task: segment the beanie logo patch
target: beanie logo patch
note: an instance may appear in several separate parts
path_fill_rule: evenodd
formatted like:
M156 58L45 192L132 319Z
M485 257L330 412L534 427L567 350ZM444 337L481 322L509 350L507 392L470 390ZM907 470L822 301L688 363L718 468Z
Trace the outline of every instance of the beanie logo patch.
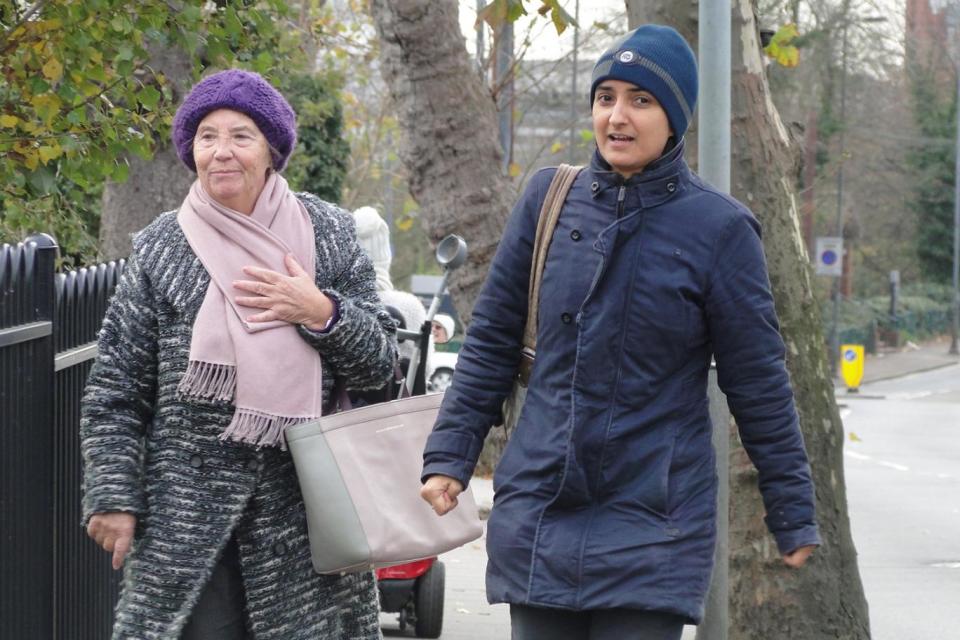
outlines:
M622 63L628 63L632 62L635 58L634 52L629 50L625 50L618 54L618 60Z

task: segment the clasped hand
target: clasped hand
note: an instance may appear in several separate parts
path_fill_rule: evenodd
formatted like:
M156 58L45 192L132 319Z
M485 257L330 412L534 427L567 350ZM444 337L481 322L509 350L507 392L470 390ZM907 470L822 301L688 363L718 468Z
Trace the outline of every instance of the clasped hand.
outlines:
M284 260L289 276L264 268L249 266L243 268L243 272L256 280L238 280L233 282L233 287L255 295L234 297L235 302L240 305L263 309L264 311L247 317L246 322L264 322L281 320L294 324L301 324L316 331L322 329L333 313L333 303L325 294L318 289L313 281L293 256L288 254Z
M440 475L432 475L422 486L420 492L421 497L430 504L434 511L440 516L444 515L456 507L458 503L457 497L464 489L463 483L451 477Z

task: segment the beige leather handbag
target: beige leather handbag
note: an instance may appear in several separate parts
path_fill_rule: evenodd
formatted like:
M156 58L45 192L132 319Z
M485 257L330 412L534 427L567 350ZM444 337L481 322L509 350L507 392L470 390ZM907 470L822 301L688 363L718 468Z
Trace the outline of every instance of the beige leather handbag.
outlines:
M480 537L483 530L469 486L458 497L458 507L440 518L419 495L423 450L438 413L443 394L431 394L405 398L341 412L287 428L285 432L299 480L305 505L313 566L318 573L354 572L436 556Z

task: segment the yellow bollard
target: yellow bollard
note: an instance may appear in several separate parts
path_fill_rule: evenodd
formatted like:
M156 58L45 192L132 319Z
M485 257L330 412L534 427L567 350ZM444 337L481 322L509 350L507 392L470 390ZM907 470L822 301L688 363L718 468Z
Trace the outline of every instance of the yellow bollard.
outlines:
M848 388L848 393L857 393L864 373L864 349L863 345L847 344L841 346L840 350L841 354L841 374Z

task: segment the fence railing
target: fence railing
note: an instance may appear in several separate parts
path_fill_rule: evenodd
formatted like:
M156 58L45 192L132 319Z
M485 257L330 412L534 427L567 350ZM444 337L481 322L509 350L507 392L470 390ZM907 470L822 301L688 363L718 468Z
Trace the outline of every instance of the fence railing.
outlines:
M99 639L109 637L120 576L110 568L109 555L99 550L81 528L80 498L81 472L78 431L80 398L96 351L96 337L109 300L125 264L121 261L58 274L55 270L57 246L53 239L41 233L16 246L0 246L0 504L0 638L50 640Z

